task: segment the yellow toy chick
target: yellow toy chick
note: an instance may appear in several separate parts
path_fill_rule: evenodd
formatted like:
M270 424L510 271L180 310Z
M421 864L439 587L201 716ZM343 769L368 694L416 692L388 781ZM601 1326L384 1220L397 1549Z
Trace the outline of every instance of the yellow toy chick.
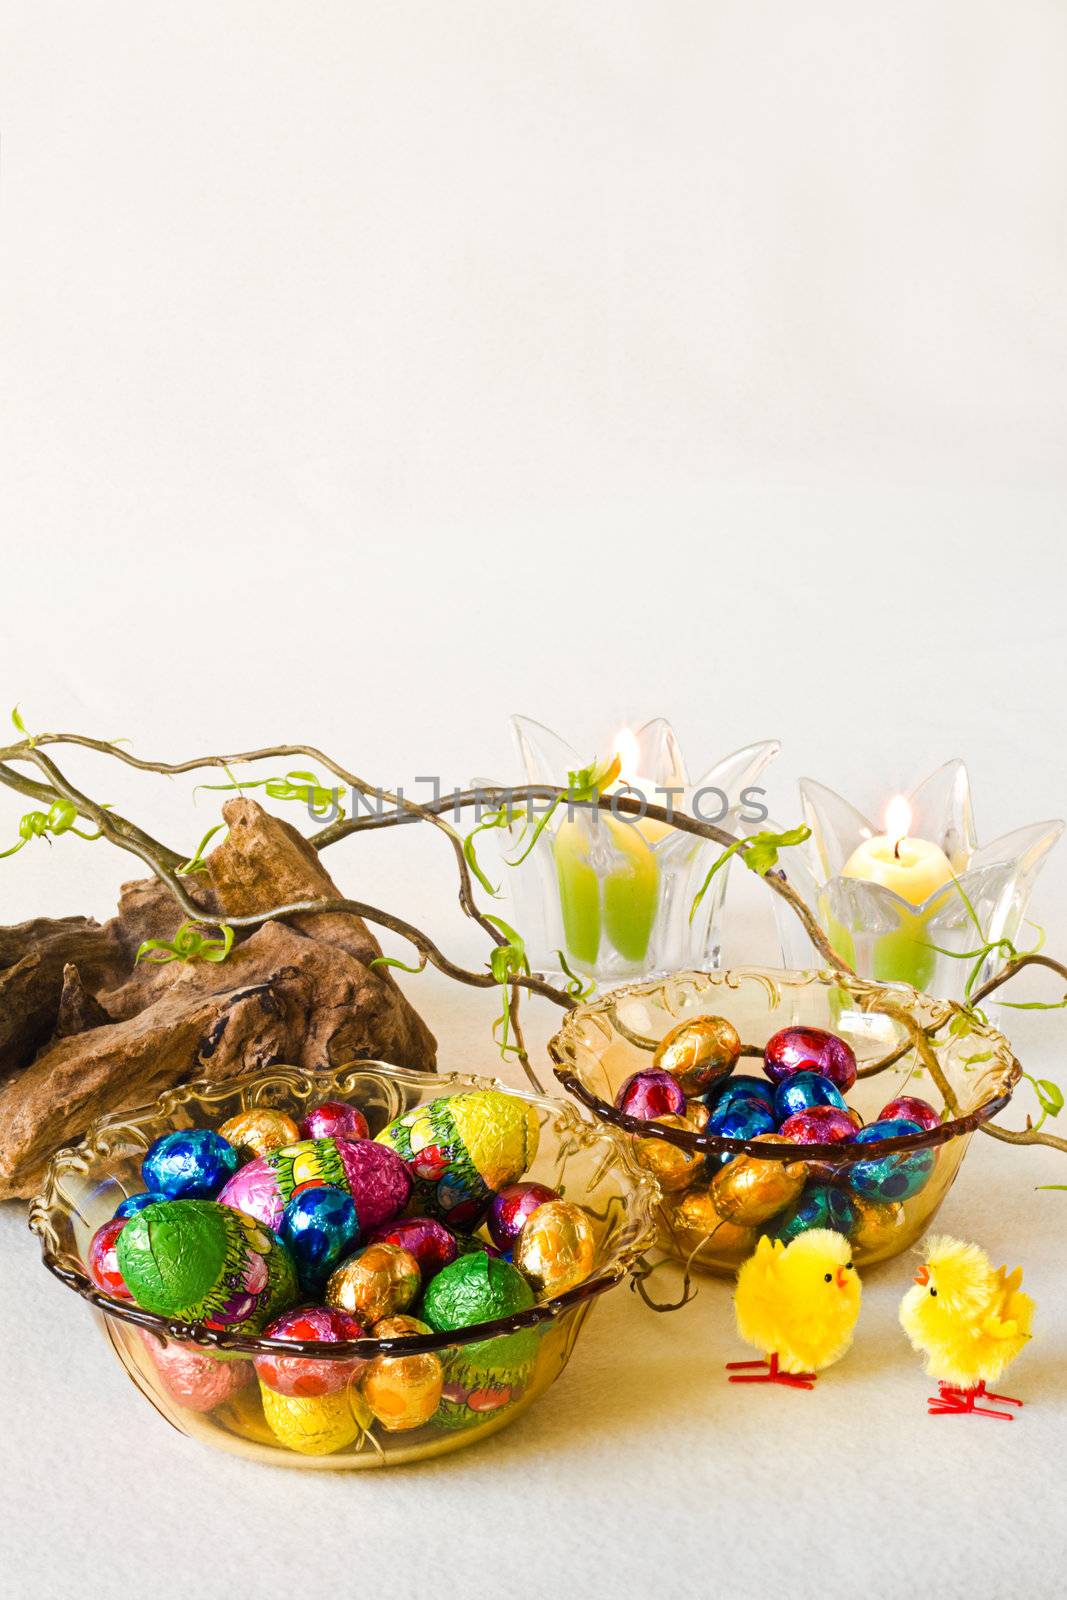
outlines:
M900 1304L899 1319L914 1348L927 1356L925 1372L939 1380L939 1394L929 1399L928 1412L932 1415L973 1413L1012 1421L1012 1413L976 1404L981 1399L1019 1407L1023 1401L987 1391L986 1383L996 1381L1029 1340L1035 1302L1021 1290L1022 1272L1018 1267L1009 1275L1004 1267L995 1271L982 1248L944 1236L932 1236L925 1244L924 1261L915 1276L915 1287L908 1291Z
M762 1236L753 1255L739 1270L734 1302L738 1332L744 1340L765 1353L766 1361L727 1363L733 1383L771 1382L804 1389L813 1388L817 1372L839 1360L849 1348L861 1301L861 1283L851 1261L850 1243L842 1234L826 1229L811 1229L786 1244ZM746 1371L753 1368L767 1368L762 1372Z

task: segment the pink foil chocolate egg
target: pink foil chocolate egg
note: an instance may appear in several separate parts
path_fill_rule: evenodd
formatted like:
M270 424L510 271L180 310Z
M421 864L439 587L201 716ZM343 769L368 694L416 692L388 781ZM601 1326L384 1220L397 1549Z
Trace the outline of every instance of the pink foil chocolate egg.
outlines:
M797 1113L783 1122L779 1130L782 1137L792 1143L809 1144L832 1144L848 1142L854 1139L857 1131L856 1127L848 1112L832 1106L813 1106Z
M561 1200L559 1194L545 1185L529 1182L507 1186L493 1199L487 1219L487 1226L494 1243L502 1250L512 1249L527 1219L540 1205Z
M666 1115L679 1115L684 1113L686 1106L685 1094L675 1078L664 1070L648 1069L634 1074L623 1083L616 1097L616 1107L630 1116L644 1120L650 1120Z
M367 1243L386 1243L406 1250L414 1257L419 1267L424 1285L439 1271L453 1261L458 1253L457 1238L440 1222L427 1216L403 1217L376 1227L365 1237Z
M396 1217L406 1207L411 1191L411 1179L406 1166L396 1152L374 1141L332 1137L302 1141L274 1150L239 1169L218 1195L218 1202L253 1217L277 1232L286 1205L301 1189L333 1185L349 1193L355 1205L360 1232Z
M941 1126L941 1116L930 1103L920 1097L905 1095L901 1095L890 1101L879 1113L875 1121L904 1120L915 1122L922 1129L929 1130Z
M142 1330L141 1337L151 1357L164 1390L174 1402L185 1409L197 1412L207 1412L230 1399L252 1379L252 1363L245 1359L221 1359L195 1346L171 1340L162 1343L154 1336Z
M102 1224L93 1235L89 1245L86 1264L89 1275L96 1287L116 1298L132 1299L132 1295L126 1284L119 1266L115 1247L117 1239L128 1219L115 1217Z
M289 1357L273 1352L254 1357L255 1370L263 1384L278 1393L290 1396L311 1397L337 1393L361 1376L369 1362L360 1359L334 1360L296 1356ZM283 1314L262 1331L265 1338L298 1341L339 1342L367 1337L367 1330L358 1319L340 1308L315 1306L299 1308Z
M811 1072L827 1077L843 1094L852 1088L857 1076L856 1058L850 1046L838 1036L820 1029L808 1027L789 1027L779 1031L768 1040L764 1048L765 1074L776 1084L798 1072Z
M340 1136L366 1140L369 1136L369 1126L362 1112L357 1107L338 1101L328 1101L308 1112L301 1123L301 1132L304 1138L319 1138Z

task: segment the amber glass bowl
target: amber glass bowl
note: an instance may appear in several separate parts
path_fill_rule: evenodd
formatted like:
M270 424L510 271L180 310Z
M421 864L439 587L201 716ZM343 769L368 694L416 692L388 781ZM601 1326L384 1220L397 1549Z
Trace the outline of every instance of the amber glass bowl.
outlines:
M955 1178L975 1127L1004 1108L1022 1071L1006 1039L995 1029L964 1015L956 1004L924 995L904 985L882 986L828 972L744 968L707 973L680 973L661 980L620 988L572 1010L548 1046L559 1082L600 1119L632 1135L631 1152L638 1165L661 1173L657 1237L663 1250L695 1267L726 1275L751 1253L761 1232L776 1233L796 1214L850 1233L857 1264L872 1263L899 1254L924 1232ZM736 1073L762 1075L762 1048L772 1034L788 1026L810 1026L833 1032L847 1041L857 1057L858 1077L846 1100L869 1123L896 1096L907 1093L928 1100L942 1116L940 1126L873 1144L802 1145L756 1139L740 1140L641 1121L618 1111L614 1103L619 1088L631 1074L650 1067L657 1042L678 1023L706 1015L725 1017L739 1033L743 1049ZM710 1180L730 1157L807 1165L799 1196L770 1218L724 1215L716 1206ZM856 1195L849 1178L854 1162L895 1157L900 1167L918 1152L933 1166L923 1188L907 1199L882 1204Z
M90 1303L116 1355L141 1393L179 1432L261 1462L314 1469L362 1469L416 1461L460 1448L502 1428L526 1410L562 1372L596 1296L618 1284L654 1236L655 1186L629 1161L623 1138L568 1106L479 1077L408 1072L382 1063L366 1062L315 1074L283 1065L244 1081L190 1085L164 1095L155 1105L104 1119L93 1126L80 1144L53 1157L42 1193L31 1206L30 1226L40 1239L45 1266ZM100 1292L90 1281L84 1265L91 1236L127 1195L142 1190L140 1163L152 1141L174 1129L217 1126L241 1110L264 1106L286 1110L297 1120L312 1106L337 1099L360 1106L374 1135L396 1116L428 1100L473 1089L500 1089L535 1106L540 1125L539 1150L526 1178L546 1184L587 1209L597 1235L593 1274L576 1288L508 1318L461 1331L389 1340L366 1338L343 1344L300 1343L242 1336L176 1323ZM442 1364L442 1403L429 1421L405 1431L389 1431L376 1422L361 1399L358 1380L335 1385L320 1428L300 1449L282 1443L267 1421L253 1357L275 1352L307 1363L308 1374L365 1371L364 1363L380 1358L429 1354Z

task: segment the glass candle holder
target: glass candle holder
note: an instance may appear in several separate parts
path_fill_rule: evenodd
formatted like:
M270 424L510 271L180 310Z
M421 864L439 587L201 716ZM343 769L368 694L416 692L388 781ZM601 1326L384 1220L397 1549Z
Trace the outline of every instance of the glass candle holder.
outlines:
M1036 877L1065 824L1057 820L1034 823L980 847L975 833L968 775L962 760L948 762L907 796L890 804L901 809L898 859L893 858L893 832L876 826L834 791L805 778L800 784L804 820L812 832L807 844L789 851L782 863L793 886L803 897L835 949L861 977L884 983L906 983L921 991L959 1002L966 998L968 981L979 982L1001 964L995 952L983 961L974 953L991 944L1018 939ZM784 901L774 897L783 966L799 966L811 960L812 949L803 927Z
M565 802L558 807L531 848L528 843L538 817L524 813L500 835L506 882L515 897L516 921L535 969L565 979L568 969L602 988L679 968L714 968L720 963L721 919L728 870L717 873L695 916L690 918L693 899L722 847L654 820ZM763 819L755 782L781 747L776 740L752 744L719 761L693 784L672 728L664 719L654 719L632 734L628 729L612 743L622 763L614 790L737 831L743 822ZM568 744L541 724L515 716L511 725L527 785L563 787L584 762Z

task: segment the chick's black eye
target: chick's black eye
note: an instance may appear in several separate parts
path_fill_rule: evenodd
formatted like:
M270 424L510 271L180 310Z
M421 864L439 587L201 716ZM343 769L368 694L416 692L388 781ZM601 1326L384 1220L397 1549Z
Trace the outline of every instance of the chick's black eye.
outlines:
M937 1292L936 1288L931 1287L929 1292L932 1297L937 1297Z
M833 1275L830 1273L826 1273L824 1276L824 1281L828 1283L832 1282Z
M846 1266L845 1270L848 1271L854 1270L854 1264L850 1261Z

